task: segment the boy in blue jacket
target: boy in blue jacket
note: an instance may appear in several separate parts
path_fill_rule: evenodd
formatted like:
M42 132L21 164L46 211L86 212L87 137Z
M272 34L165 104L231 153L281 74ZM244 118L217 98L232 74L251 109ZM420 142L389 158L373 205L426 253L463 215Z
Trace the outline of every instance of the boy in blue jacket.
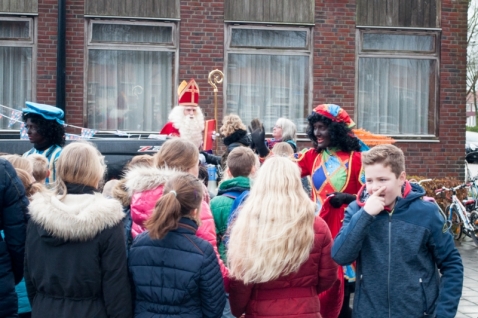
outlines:
M423 201L424 191L419 185L411 184L406 180L404 155L400 149L392 145L381 145L361 154L365 173L366 183L359 193L356 202L351 203L346 211L343 227L336 238L332 250L332 257L338 264L345 265L357 261L357 277L353 312L355 317L429 317L450 318L455 317L462 291L463 279L463 265L451 235L447 230L435 204Z

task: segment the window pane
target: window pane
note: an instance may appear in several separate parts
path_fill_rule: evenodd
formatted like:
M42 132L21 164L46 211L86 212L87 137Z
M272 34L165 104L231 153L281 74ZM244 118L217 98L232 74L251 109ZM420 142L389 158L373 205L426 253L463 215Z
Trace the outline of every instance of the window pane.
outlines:
M31 72L32 58L32 48L10 47L0 47L0 104L20 110L25 107L25 101L31 100L32 96L32 76ZM2 118L0 121L0 129L8 129L8 119ZM9 129L19 129L20 125L16 124Z
M309 58L304 56L264 55L229 54L228 70L227 104L227 113L237 113L242 119L244 123L248 123L254 118L262 118L266 130L270 133L278 117L287 117L296 123L299 132L305 131L304 116L308 111L308 78Z
M401 134L412 135L433 135L435 130L435 90L436 64L435 60L394 59L378 58L359 58L358 126L374 133L397 135Z
M102 42L125 43L154 43L159 44L172 43L172 27L164 26L133 25L123 24L103 24L93 23L92 42Z
M89 50L89 56L87 92L87 100L88 128L104 130L129 130L158 131L167 121L168 113L172 106L173 60L173 53L167 52L123 51L103 50Z
M292 31L270 30L246 29L232 29L231 47L264 47L287 48L305 48L307 43L307 31Z
M10 21L0 20L0 40L6 40L25 39L30 39L29 28L29 21Z
M434 51L434 41L435 37L432 35L403 35L381 34L363 33L363 50L372 50L395 51L414 51L429 52Z

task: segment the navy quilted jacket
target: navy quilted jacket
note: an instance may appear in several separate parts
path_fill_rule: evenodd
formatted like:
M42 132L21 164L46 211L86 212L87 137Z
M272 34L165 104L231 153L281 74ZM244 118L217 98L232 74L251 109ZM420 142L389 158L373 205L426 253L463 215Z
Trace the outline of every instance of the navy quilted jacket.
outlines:
M26 215L28 203L23 186L14 169L10 163L4 159L0 159L0 231L3 230L4 238L0 237L0 317L4 317L16 314L17 310L17 296L15 292L15 284L21 281L23 274L26 228Z
M151 239L147 232L140 234L134 241L129 254L129 269L134 283L135 295L135 317L175 317L190 318L206 317L210 318L221 317L226 301L223 281L217 259L211 244L195 235L197 227L196 223L190 219L181 218L178 229L170 231L162 240Z

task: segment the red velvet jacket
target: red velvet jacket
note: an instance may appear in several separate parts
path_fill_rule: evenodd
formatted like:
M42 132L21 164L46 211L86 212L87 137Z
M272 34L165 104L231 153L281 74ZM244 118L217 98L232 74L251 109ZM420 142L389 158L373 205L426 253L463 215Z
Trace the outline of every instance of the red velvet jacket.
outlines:
M290 317L313 318L320 317L320 305L318 294L328 289L337 279L337 265L331 258L331 252L332 240L330 232L326 224L320 217L316 217L314 224L315 237L314 244L308 260L302 264L298 271L265 283L245 285L242 281L230 280L230 302L232 313L237 317L244 313L246 318L251 317L265 317L269 318L280 317Z

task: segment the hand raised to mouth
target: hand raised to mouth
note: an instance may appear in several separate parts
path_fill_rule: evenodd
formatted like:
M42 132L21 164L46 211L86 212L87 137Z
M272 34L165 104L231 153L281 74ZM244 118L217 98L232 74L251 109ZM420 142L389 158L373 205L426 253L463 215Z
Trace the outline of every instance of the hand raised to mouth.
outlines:
M386 189L386 186L382 186L382 187L373 193L367 200L364 207L365 212L369 214L370 215L375 216L379 214L380 212L384 210L385 204L385 199L382 195Z

